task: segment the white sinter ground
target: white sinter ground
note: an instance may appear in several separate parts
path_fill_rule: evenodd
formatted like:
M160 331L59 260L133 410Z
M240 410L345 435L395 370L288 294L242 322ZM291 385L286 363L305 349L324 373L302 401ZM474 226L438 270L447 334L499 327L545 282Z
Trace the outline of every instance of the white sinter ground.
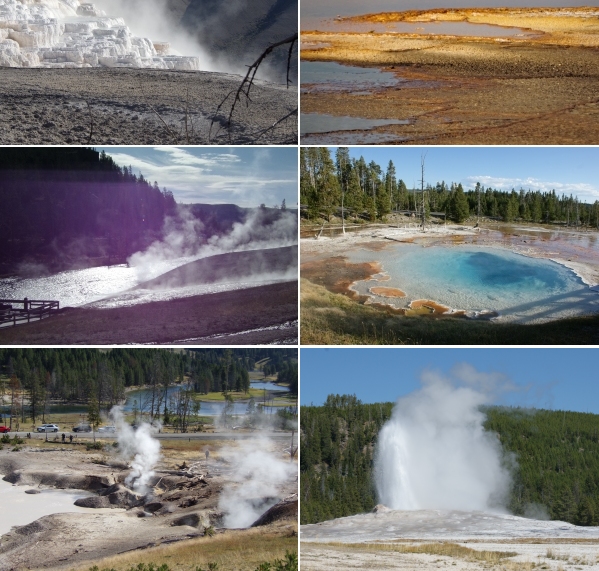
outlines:
M0 67L112 67L199 70L199 58L169 55L169 44L165 42L153 42L149 39L133 36L123 19L108 16L92 4L78 0L0 0Z

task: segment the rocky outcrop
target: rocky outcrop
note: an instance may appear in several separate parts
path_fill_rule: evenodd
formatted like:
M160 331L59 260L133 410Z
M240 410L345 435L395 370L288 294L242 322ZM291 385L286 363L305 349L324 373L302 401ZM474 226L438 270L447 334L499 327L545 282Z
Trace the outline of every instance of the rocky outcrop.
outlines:
M280 501L271 507L254 522L251 527L256 527L270 524L276 521L285 520L297 520L298 514L298 497L296 493Z
M46 486L61 489L78 489L90 491L98 491L103 490L114 484L114 477L110 476L101 476L80 474L72 473L68 474L43 471L20 469L16 469L5 476L3 479L11 484L25 485Z

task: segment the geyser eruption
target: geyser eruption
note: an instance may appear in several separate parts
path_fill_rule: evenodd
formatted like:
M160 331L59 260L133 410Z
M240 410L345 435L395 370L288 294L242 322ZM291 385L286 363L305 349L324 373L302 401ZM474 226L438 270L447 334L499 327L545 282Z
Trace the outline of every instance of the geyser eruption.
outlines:
M135 431L125 420L120 407L116 406L111 409L110 415L115 424L120 451L124 457L131 460L131 471L125 480L126 486L145 494L147 486L154 475L154 468L160 457L160 442L151 435L158 430L148 423L142 423Z
M272 447L271 441L265 437L258 437L247 441L242 441L236 449L231 447L222 450L220 455L231 467L232 471L229 482L224 486L219 502L219 509L224 512L224 527L231 528L248 528L265 512L280 499L279 495L282 487L289 479L297 475L297 465L293 462L285 461L271 451Z
M115 67L199 70L199 58L169 55L169 44L164 42L153 42L149 39L134 36L122 18L111 17L91 3L78 0L0 0L0 66L20 67Z
M379 501L390 508L405 510L431 509L477 511L503 511L511 487L511 477L509 467L496 434L484 431L485 416L479 407L492 402L495 391L506 387L500 375L478 373L467 364L453 370L455 379L451 380L429 371L422 376L422 388L398 400L393 410L392 417L383 427L379 435L375 453L375 480Z

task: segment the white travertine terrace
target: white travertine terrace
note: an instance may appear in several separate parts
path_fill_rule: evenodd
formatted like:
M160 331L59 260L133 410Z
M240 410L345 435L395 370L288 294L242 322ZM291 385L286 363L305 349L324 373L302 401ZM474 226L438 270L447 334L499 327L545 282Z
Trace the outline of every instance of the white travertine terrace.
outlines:
M165 42L153 42L148 39L133 36L122 18L110 17L90 3L74 0L0 0L0 66L17 67L113 67L199 70L199 58L168 55L169 45Z

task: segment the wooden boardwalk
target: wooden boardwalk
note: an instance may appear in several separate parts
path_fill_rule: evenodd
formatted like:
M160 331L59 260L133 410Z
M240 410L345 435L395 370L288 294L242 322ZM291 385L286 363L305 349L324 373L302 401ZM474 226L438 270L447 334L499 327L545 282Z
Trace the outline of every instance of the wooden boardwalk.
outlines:
M21 300L0 299L0 327L13 326L20 324L43 319L50 316L59 310L59 301L39 300L30 300L26 298Z

